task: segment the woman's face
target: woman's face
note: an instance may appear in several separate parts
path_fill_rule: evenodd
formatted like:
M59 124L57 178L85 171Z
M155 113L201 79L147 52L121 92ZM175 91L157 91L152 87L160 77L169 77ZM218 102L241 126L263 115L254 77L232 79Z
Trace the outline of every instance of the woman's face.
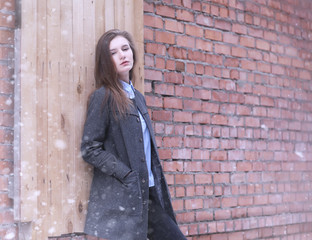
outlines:
M116 36L110 43L110 50L112 57L114 63L116 68L119 79L124 81L129 82L129 71L132 69L133 65L133 53L131 48L127 39L121 36Z

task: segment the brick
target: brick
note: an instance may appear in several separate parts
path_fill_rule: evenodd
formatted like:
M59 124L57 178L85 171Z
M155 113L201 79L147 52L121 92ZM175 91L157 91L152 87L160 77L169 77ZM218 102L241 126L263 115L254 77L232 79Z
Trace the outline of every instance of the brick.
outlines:
M154 31L152 29L144 28L144 39L147 40L153 41L154 39Z
M215 219L218 220L222 220L229 219L231 218L231 214L230 210L226 210L220 209L222 210L216 210L215 213ZM223 239L225 238L221 238L219 239Z
M263 30L254 28L248 28L248 32L249 36L260 38L263 38Z
M221 31L217 31L209 29L206 29L204 33L206 39L209 39L218 41L222 41L222 33Z
M260 12L260 8L258 7L259 6L251 2L246 2L245 5L245 10L249 12L255 13L259 13Z
M156 5L156 14L167 17L174 18L175 16L175 9L167 6L161 5Z
M188 36L184 36L178 35L176 38L177 45L180 46L190 48L194 48L195 46L195 38Z
M187 213L179 213L176 215L177 219L178 222L181 223L189 223L194 221L194 214L190 212L189 213L185 212ZM177 207L176 206L174 210L181 210Z
M169 47L168 52L169 55L177 59L187 59L187 51L185 49L174 47Z
M239 37L231 33L223 33L223 42L232 44L237 45L239 40Z
M219 7L214 5L211 5L210 9L211 7L211 11L210 11L212 15L217 16L219 16Z
M232 47L231 50L231 55L235 57L246 57L247 55L247 51L245 49L236 47Z
M174 115L174 121L179 122L192 122L192 113L190 112L175 112L173 113Z
M152 114L152 119L155 121L172 121L172 112L170 111L163 111L159 110L161 111L153 111Z
M271 64L269 64L261 62L257 62L257 69L258 71L267 73L271 73ZM273 66L272 67L273 69Z
M144 12L152 12L150 13L154 12L154 7L153 3L149 3L145 1L142 3L144 4L143 7Z
M163 95L174 95L174 86L172 85L161 83L154 85L154 89L155 93Z
M256 47L257 49L269 51L270 49L270 43L266 42L268 41L261 40L257 39L259 40L256 40Z
M195 217L196 221L208 221L213 219L213 214L212 212L204 211L197 211Z
M177 32L182 33L184 32L184 24L178 21L169 19L167 20L165 20L165 29L169 31Z
M197 26L187 24L186 26L185 24L185 33L188 35L198 37L203 37L204 32L203 29Z
M181 73L171 72L165 72L164 74L164 78L165 82L169 83L182 84L183 82L183 75Z
M175 35L173 33L165 32L155 31L155 38L156 42L158 42L170 44L175 44Z
M215 28L224 30L229 31L231 31L232 25L231 27L231 22L222 20L215 20Z
M8 60L12 59L12 58L14 55L14 49L10 47L2 46L0 44L0 60Z
M211 153L211 159L214 160L219 161L223 161L227 160L227 153L224 151L214 151L212 152Z
M163 21L161 17L152 16L148 15L144 15L144 25L146 26L150 26L150 27L162 29L163 27Z
M197 174L199 173L195 174L195 184L208 184L212 183L212 176L207 174Z
M195 20L197 24L205 26L213 26L213 21L211 17L206 16L202 14L199 14L197 15Z
M192 12L185 10L181 9L177 9L179 10L176 10L176 18L179 20L191 22L194 22L194 14Z
M0 145L0 160L6 160L13 159L13 147L8 145Z
M271 18L274 17L274 11L271 9L267 7L261 6L260 11L261 14L263 15Z
M8 195L6 194L0 193L0 207L7 208L11 208L13 207L13 203L12 199L8 198Z
M181 99L171 98L164 98L164 108L182 109L182 101Z
M193 181L194 178L193 175L183 174L179 175L181 174L176 174L175 177L175 183L178 184L192 184L194 183L194 179Z
M237 199L233 197L226 197L228 198L224 198L221 200L221 204L223 208L232 207L236 207L237 205Z
M264 32L264 39L269 41L273 41L276 42L277 40L277 34L273 32L265 31Z
M149 54L150 53L158 55L165 55L166 51L166 47L164 45L155 43L146 43L146 50Z
M184 100L183 103L183 109L188 110L198 111L201 110L201 102L197 100Z
M230 55L231 51L231 50L230 46L223 44L217 44L215 43L214 45L215 53L219 54Z
M0 13L0 26L10 28L14 28L15 24L15 16L11 14L4 13Z
M188 199L190 200L185 200L185 207L187 210L192 209L192 210L195 209L199 209L203 208L203 200L201 199Z
M210 42L200 39L196 39L195 42L195 46L196 48L204 51L211 52L213 49L213 44Z
M159 69L161 69L165 68L170 70L174 70L174 63L173 61L169 61L165 62L166 61L162 58L156 57L155 60L155 67Z
M255 46L255 39L251 37L241 36L240 39L240 45L247 47L254 48Z
M184 62L180 62L179 61L175 62L176 66L175 64L175 70L178 72L184 72L185 70L185 63Z
M232 26L232 31L236 33L245 35L247 32L247 27L243 25L239 24L235 24L235 22Z
M189 55L188 58L189 60L198 61L204 61L205 59L205 54L201 51L189 51Z
M162 79L162 72L154 70L149 69L145 69L144 72L145 79L154 80L161 81Z
M0 29L0 44L13 44L14 42L14 31L6 30L2 29L1 31Z

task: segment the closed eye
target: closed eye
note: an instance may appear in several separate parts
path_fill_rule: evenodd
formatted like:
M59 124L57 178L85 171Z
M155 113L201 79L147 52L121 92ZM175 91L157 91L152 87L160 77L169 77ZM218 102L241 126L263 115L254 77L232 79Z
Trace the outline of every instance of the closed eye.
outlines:
M122 50L125 51L129 50L129 46L126 46L122 47Z
M111 55L113 55L117 53L117 51L111 51Z

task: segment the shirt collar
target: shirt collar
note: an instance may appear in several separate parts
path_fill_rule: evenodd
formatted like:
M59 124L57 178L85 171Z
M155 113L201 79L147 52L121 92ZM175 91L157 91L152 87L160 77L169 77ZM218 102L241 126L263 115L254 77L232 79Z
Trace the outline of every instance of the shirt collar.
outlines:
M125 81L120 80L121 83L124 91L126 92L127 96L129 99L133 99L135 98L134 89L134 88L131 81L128 82L130 83L123 82Z

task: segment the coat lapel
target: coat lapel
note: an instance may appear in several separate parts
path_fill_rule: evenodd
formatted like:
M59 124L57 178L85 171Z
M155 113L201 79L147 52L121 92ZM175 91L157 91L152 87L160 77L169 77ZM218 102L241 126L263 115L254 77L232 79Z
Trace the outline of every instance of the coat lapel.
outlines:
M155 147L157 146L156 143L154 134L150 117L149 116L146 105L142 102L138 96L137 92L135 90L135 102L145 121L149 130L150 135L153 143Z

